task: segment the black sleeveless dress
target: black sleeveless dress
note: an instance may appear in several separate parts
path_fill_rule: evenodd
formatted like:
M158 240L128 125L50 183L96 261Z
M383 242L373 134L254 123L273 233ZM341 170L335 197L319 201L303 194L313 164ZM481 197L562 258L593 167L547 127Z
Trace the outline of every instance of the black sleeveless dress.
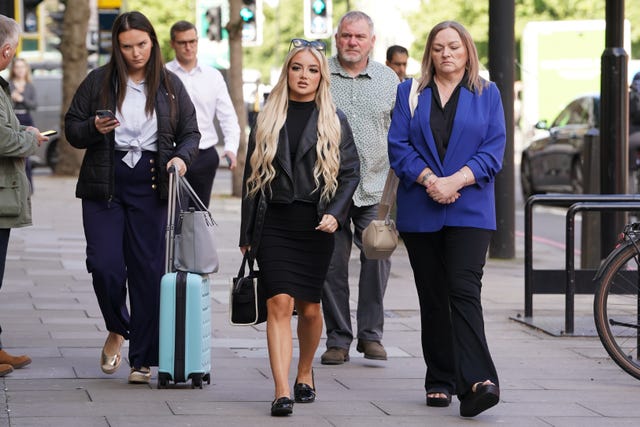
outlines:
M256 257L260 271L262 287L266 290L267 298L280 294L286 294L303 301L320 303L322 294L322 288L329 265L334 246L334 235L315 230L319 222L316 205L295 200L292 204L268 203L260 243ZM294 159L300 137L315 105L314 101L306 103L289 101L289 106L286 125L292 159Z

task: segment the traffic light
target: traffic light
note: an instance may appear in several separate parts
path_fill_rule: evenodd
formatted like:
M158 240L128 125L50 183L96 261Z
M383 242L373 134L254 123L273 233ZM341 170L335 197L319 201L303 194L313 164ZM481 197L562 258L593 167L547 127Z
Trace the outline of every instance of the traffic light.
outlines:
M23 30L26 33L37 33L39 29L38 26L38 16L37 9L38 5L43 1L41 0L23 0L23 14L22 18Z
M48 26L49 30L55 37L50 38L47 40L47 44L52 47L59 49L62 41L64 31L64 27L63 23L64 19L64 10L58 10L60 11L50 12L49 15L49 22Z
M242 21L242 43L246 46L257 46L262 44L262 27L261 23L262 17L262 0L243 0L243 5L240 11L240 17Z
M331 0L304 0L304 33L306 38L315 39L327 38L331 36L333 32L332 17L332 4Z
M206 27L204 31L208 39L214 41L218 41L222 40L222 10L221 6L209 8L206 13Z

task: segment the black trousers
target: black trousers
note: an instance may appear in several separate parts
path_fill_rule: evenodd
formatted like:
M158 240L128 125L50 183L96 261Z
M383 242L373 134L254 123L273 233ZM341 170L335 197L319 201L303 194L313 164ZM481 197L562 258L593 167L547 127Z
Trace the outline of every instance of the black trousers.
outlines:
M185 176L200 199L208 207L210 202L213 183L220 160L219 156L215 147L200 150L198 155L192 163ZM195 205L191 200L189 205L195 207Z
M82 204L84 230L87 244L87 267L92 276L94 290L108 331L117 333L129 340L129 360L132 368L156 366L158 361L160 281L164 272L165 236L167 221L167 203L158 197L155 160L155 153L143 151L142 157L133 169L120 160L125 153L116 151L115 156L115 187L113 196L109 201L83 199ZM129 310L127 306L127 292L129 297Z
M421 314L421 334L423 354L427 368L425 387L427 392L445 391L464 399L474 383L489 380L498 385L497 373L486 341L480 294L482 285L481 281L491 234L490 230L461 227L446 227L439 231L431 233L400 233L408 251L419 298Z
M0 288L2 287L8 247L11 228L7 228L5 229L0 229ZM0 336L3 330L0 325ZM0 351L2 348L2 344L0 339Z

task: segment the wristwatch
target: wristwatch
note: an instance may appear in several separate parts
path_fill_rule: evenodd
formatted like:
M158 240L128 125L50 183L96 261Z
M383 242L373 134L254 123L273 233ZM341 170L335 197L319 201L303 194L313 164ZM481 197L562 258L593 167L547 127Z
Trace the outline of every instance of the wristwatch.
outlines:
M427 183L428 179L434 174L431 172L427 172L423 177L421 180L421 184L426 187L427 185Z

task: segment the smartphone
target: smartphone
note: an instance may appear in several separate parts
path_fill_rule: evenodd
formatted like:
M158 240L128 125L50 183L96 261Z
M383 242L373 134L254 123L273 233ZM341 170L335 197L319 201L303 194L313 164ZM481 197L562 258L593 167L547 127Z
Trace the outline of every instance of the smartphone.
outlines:
M52 136L57 134L57 131L55 130L48 130L41 132L41 135L46 136Z
M108 118L107 117L113 120L117 120L116 116L114 114L111 110L98 110L97 109L96 114L100 119Z
M230 157L228 155L224 155L225 160L226 159L228 166L231 166L232 161Z

